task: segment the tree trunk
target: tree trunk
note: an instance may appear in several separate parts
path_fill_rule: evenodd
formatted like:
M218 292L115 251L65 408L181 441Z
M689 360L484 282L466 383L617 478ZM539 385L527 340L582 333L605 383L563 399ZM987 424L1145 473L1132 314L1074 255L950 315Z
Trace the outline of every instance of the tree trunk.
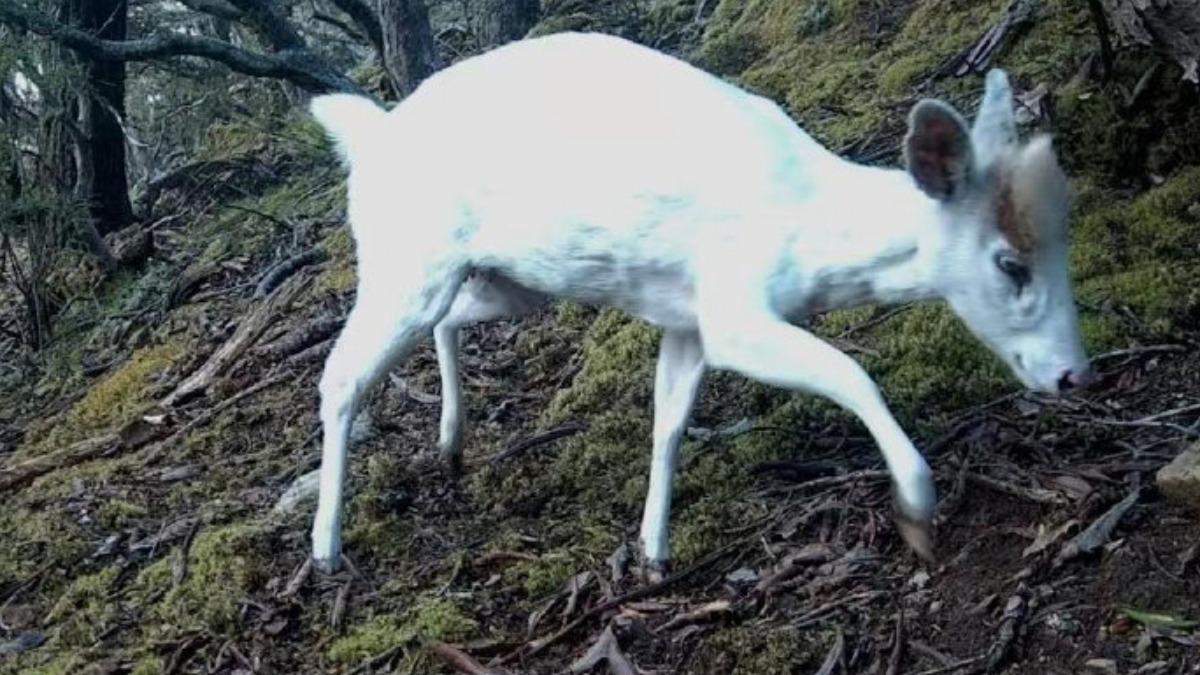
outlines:
M410 93L426 78L438 69L438 62L427 7L424 0L378 0L379 13L384 49L383 62L398 96L402 98Z
M482 9L478 28L480 44L485 49L501 45L524 37L540 18L540 0L486 0Z
M117 231L133 220L127 175L125 136L122 121L125 111L126 66L122 60L84 59L88 88L81 103L81 128L85 136L83 142L89 146L83 154L90 167L81 167L80 176L90 177L91 185L85 186L90 210L97 230L101 235ZM124 40L127 34L128 0L82 0L80 8L80 28L105 40Z
M1101 0L1108 26L1121 43L1149 47L1182 66L1184 79L1194 82L1200 82L1200 3L1195 0Z

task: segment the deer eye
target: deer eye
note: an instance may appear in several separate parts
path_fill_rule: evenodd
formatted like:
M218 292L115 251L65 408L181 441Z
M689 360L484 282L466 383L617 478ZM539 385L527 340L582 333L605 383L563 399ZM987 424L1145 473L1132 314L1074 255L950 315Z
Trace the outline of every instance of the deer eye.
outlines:
M1017 288L1018 294L1031 280L1031 275L1029 267L1017 257L1011 253L1007 252L1002 252L996 255L995 261L998 268L1013 281Z

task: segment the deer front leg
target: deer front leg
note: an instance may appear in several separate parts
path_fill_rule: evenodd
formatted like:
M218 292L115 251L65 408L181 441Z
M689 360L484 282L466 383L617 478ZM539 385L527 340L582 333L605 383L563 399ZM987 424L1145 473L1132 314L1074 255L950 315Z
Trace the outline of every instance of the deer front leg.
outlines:
M676 468L679 448L704 371L703 351L698 332L667 329L663 334L656 368L652 462L648 490L640 532L640 545L649 577L659 576L666 572L669 559L669 522L673 479Z
M936 502L936 491L929 466L890 413L876 385L856 361L815 336L786 322L765 309L758 311L737 310L735 316L729 316L729 304L724 304L725 311L706 317L701 312L701 324L706 358L711 367L733 370L764 383L825 396L860 418L876 441L893 478L899 513L897 521L901 535L918 554L927 559L932 557L931 522Z

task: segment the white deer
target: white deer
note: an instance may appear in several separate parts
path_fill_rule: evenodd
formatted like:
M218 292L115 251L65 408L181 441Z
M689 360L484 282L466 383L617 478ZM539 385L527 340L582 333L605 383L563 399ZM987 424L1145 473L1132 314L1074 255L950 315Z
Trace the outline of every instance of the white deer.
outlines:
M639 543L650 570L663 570L669 558L668 525L672 486L680 440L706 369L728 369L765 383L828 397L860 418L878 444L894 482L900 533L919 554L929 555L928 528L936 501L931 469L889 411L875 383L854 360L796 324L812 312L857 305L941 298L1030 389L1054 393L1086 384L1092 373L1081 342L1067 265L1068 182L1046 137L1018 143L1008 78L992 70L973 130L948 104L926 99L914 105L904 143L905 170L874 168L846 161L815 142L776 105L669 56L618 38L592 34L562 34L519 42L458 63L430 78L390 113L362 97L340 94L317 97L310 106L348 164L348 215L357 249L358 281L356 303L326 363L320 384L323 454L313 535L314 559L324 570L338 567L348 432L364 393L432 331L444 384L440 448L452 467L461 464L462 408L456 351L459 327L528 312L552 297L622 309L663 329L655 382L652 466Z

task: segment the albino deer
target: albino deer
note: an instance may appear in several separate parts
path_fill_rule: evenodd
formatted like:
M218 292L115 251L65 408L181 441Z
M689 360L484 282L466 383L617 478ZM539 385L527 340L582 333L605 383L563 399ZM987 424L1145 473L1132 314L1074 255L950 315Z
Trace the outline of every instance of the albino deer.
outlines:
M708 368L731 370L765 383L826 396L860 418L874 438L894 479L900 532L917 553L929 556L928 526L937 500L929 466L894 419L874 382L855 361L796 324L809 313L867 303L943 298L964 322L1031 389L1055 393L1086 384L1092 372L1080 341L1067 263L1068 182L1046 137L1019 144L1007 76L992 70L973 130L945 103L924 99L913 108L904 144L905 170L871 168L840 159L803 132L780 108L672 57L618 38L591 34L563 34L511 44L442 70L389 113L360 96L330 95L314 99L311 111L331 135L349 168L348 216L358 250L357 301L326 363L320 385L323 456L313 538L315 562L326 570L338 567L348 431L365 391L431 332L435 337L444 389L440 445L445 461L461 464L462 407L456 353L458 328L467 324L530 312L551 297L620 308L663 329L655 383L652 468L639 541L649 569L663 570L669 558L668 525L675 460L698 386Z

